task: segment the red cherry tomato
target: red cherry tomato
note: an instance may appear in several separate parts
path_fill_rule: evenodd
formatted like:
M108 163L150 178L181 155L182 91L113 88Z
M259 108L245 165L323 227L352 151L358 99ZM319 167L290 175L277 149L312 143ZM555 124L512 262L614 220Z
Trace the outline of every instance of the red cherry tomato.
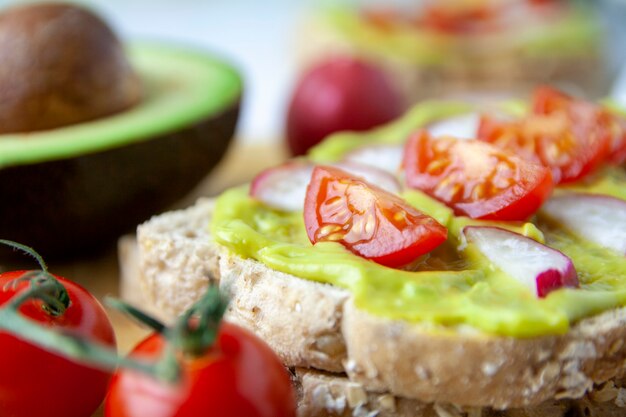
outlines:
M542 86L535 89L532 99L532 113L537 114L550 114L556 111L561 111L566 110L572 102L572 97L561 91L548 86Z
M322 63L304 74L296 87L289 106L287 117L287 143L293 155L300 155L332 133L343 130L362 131L388 122L399 116L404 108L403 98L391 85L381 70L370 63L350 57L337 57Z
M447 237L447 229L432 218L411 206L399 197L353 176L337 168L319 166L314 169L305 199L304 220L308 236L312 243L327 241L337 241L356 254L386 266L397 267L407 264L443 243Z
M216 343L200 358L182 358L182 378L179 384L172 385L136 371L121 369L114 375L105 405L106 417L191 417L204 416L227 417L233 416L266 417L295 417L295 397L288 373L272 350L256 336L244 329L226 322L222 322ZM161 335L153 334L136 346L131 354L135 358L156 361L167 343Z
M435 2L427 2L423 10L419 25L432 30L441 32L461 35L465 34L480 33L492 31L499 29L498 20L499 11L497 7L491 6L481 3L472 6L446 5L445 3L433 1Z
M111 374L76 363L28 343L11 334L0 331L0 416L21 417L45 416L50 417L81 417L90 416L97 408L104 398ZM19 310L22 315L54 330L68 333L115 348L116 344L113 329L104 309L97 300L79 285L60 277L56 277L67 290L71 303L62 315L55 317L45 310L41 301L26 301ZM0 305L4 305L30 284L25 281L16 281L28 271L13 271L0 274Z
M537 210L550 194L553 188L550 171L542 166L528 162L488 144L473 140L459 140L449 137L432 139L427 131L420 131L411 137L406 145L404 164L407 184L411 187L423 191L454 209L456 213L474 218L494 220L525 220Z
M608 153L607 160L619 164L626 160L626 119L595 103L577 99L551 87L543 86L535 90L533 104L533 113L538 114L554 114L560 112L568 114L575 123L589 124L591 134L601 138L606 137L608 149L601 149ZM589 133L581 127L579 131L581 136Z
M489 116L482 115L477 138L491 143L502 149L508 150L526 159L543 165L551 169L555 183L565 183L575 181L590 173L602 163L610 152L615 136L614 130L617 126L613 117L608 111L592 103L574 99L554 89L546 87L536 90L532 104L533 113L520 120L504 121L495 119Z

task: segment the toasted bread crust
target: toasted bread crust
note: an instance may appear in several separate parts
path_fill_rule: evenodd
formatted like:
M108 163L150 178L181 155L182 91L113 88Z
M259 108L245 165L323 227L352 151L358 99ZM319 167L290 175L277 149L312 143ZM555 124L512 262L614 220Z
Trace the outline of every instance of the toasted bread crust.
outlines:
M420 401L367 390L360 384L340 375L321 372L316 370L295 368L296 383L299 388L298 417L335 417L364 416L389 417L570 417L575 416L598 417L614 417L623 416L626 412L624 401L626 393L621 380L616 386L612 381L599 387L591 394L576 400L549 400L535 406L522 408L513 408L506 410L497 410L490 408L459 406L447 403L425 403Z
M492 336L477 332L426 331L419 325L376 317L355 307L351 301L345 304L342 330L346 341L349 360L346 369L351 379L373 389L388 390L398 395L430 402L447 401L470 406L489 406L500 409L535 405L554 398L579 398L592 389L593 385L621 375L626 355L622 342L626 334L626 309L613 310L583 321L564 336L549 336L526 339Z
M166 321L172 320L202 294L210 279L219 280L222 287L230 293L232 299L227 318L255 331L276 351L287 366L313 368L334 372L346 372L351 380L372 391L384 392L429 403L436 402L501 409L534 406L553 399L580 398L598 384L622 375L626 366L626 309L609 311L576 324L567 335L520 339L488 335L474 329L428 329L421 325L377 317L355 308L348 291L275 271L256 261L238 257L213 243L207 230L213 205L211 200L201 200L191 208L155 217L138 228L139 281L145 304L154 305L159 316Z

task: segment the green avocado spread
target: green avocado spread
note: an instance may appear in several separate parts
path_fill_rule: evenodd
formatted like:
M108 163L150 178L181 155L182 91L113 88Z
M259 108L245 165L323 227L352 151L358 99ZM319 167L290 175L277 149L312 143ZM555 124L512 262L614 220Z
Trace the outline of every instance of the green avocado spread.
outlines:
M447 242L412 265L411 271L388 268L353 254L338 243L328 242L312 245L307 237L302 212L284 212L273 209L248 196L248 185L226 191L218 198L210 228L215 241L242 257L255 259L273 269L311 280L346 288L352 292L357 306L375 315L418 323L438 331L465 325L489 334L522 338L565 333L576 320L610 309L626 305L626 257L581 240L541 218L535 218L532 223L506 223L474 220L456 216L444 205L417 191L407 191L401 197L449 228L449 237ZM539 299L525 287L493 266L488 260L461 241L461 231L464 226L476 224L493 225L508 229L545 243L563 252L573 260L581 285L578 289L564 288L551 292L547 297ZM467 111L467 107L440 103L430 103L418 106L394 123L361 136L362 140L371 143L400 143L410 130L447 116ZM356 144L356 134L336 134L310 153L310 157L317 161L334 161ZM610 194L626 200L626 183L616 170L601 173L587 184L578 185L589 192L603 193L604 188Z

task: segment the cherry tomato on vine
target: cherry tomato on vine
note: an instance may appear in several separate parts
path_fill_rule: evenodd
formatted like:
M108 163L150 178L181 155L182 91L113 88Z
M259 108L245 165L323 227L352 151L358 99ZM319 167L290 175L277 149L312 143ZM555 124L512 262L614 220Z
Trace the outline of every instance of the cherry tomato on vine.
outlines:
M434 249L447 239L447 229L431 217L411 206L398 196L391 193L337 168L325 166L318 166L314 169L305 199L304 219L308 237L312 243L331 241L338 242L354 253L386 266L397 267L405 265Z
M111 373L96 369L77 363L24 341L17 336L0 330L0 415L7 417L83 417L90 416L98 407L104 398ZM27 300L19 308L19 314L41 325L57 331L115 348L116 344L113 329L104 309L97 300L82 287L61 277L55 277L65 288L69 297L69 305L62 314L54 315L40 300ZM29 281L21 279L27 271L13 271L0 274L0 306L5 306L30 285Z
M443 202L455 210L457 214L480 219L512 221L525 220L537 210L550 194L553 188L552 178L549 169L524 160L489 144L474 140L460 140L450 137L432 138L427 131L420 131L413 135L406 144L404 162L407 186L418 189Z
M295 398L289 375L273 351L260 339L248 331L227 322L222 322L215 343L199 356L185 356L181 358L182 375L179 383L169 383L133 370L119 369L112 379L109 393L105 405L106 417L185 417L208 416L223 417L236 416L259 417L295 417ZM167 342L162 335L155 333L136 346L130 356L139 359L158 360Z

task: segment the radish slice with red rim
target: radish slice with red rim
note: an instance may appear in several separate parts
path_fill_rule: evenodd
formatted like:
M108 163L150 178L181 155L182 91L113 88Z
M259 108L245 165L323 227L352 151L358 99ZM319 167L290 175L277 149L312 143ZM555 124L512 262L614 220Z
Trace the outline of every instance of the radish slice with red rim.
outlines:
M626 201L611 196L579 193L569 193L551 197L542 207L541 213L571 232L581 238L617 252L622 255L626 256Z
M251 196L260 201L273 208L285 211L295 211L302 210L306 193L306 188L310 181L314 165L305 162L292 161L267 169L263 171L255 177L251 184L250 191Z
M404 148L403 145L373 145L371 146L364 146L348 152L344 157L344 161L355 162L361 164L368 165L391 173L392 174L397 175L400 169L403 157Z
M497 268L509 276L515 279L525 286L538 297L545 297L549 292L562 287L578 287L578 277L571 259L559 251L549 247L534 240L510 231L496 227L468 226L463 229L463 233L469 245L472 245Z
M396 194L400 193L401 187L399 182L396 177L387 171L378 168L373 166L359 163L352 161L346 161L332 164L334 166L352 175L354 175L363 179L369 183L377 186L389 192Z
M252 182L250 189L250 195L254 198L275 209L286 211L297 211L303 209L306 190L311 178L314 165L304 161L291 161L265 170L258 174ZM389 173L371 166L350 162L340 162L333 165L358 178L385 190L396 194L400 192L400 185L397 179Z
M480 120L480 115L477 113L469 113L441 120L433 123L427 126L426 130L428 130L433 137L448 136L452 136L461 139L474 139L477 137L477 133Z

